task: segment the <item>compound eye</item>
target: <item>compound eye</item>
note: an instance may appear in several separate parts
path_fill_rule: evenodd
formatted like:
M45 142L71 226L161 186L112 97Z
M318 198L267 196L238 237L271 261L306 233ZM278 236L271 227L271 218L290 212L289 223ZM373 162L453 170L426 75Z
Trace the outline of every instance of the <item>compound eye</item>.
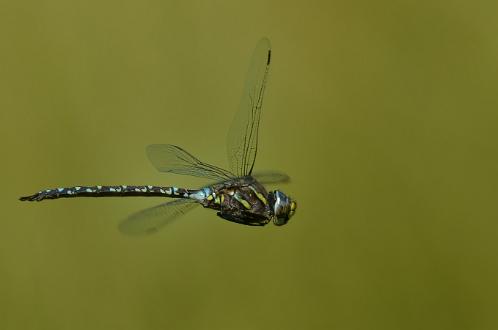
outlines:
M289 217L276 217L274 218L273 219L273 223L278 226L281 226L287 224L288 220L289 222Z

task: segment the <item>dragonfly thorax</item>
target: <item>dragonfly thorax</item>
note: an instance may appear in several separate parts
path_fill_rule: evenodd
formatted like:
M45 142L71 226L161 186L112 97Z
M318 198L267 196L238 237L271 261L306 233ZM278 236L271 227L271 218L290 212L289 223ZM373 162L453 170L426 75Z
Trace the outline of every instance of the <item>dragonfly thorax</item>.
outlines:
M273 205L273 211L274 215L273 222L275 225L280 226L286 224L289 220L294 214L297 207L297 203L282 192L278 190L269 193L269 198Z

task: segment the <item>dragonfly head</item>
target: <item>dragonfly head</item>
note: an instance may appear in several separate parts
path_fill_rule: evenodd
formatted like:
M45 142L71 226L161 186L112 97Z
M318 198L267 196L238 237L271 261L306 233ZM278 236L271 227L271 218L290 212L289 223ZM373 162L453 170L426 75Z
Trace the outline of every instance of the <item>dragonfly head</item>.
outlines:
M273 203L273 208L274 214L273 223L278 226L285 225L294 214L297 207L297 203L287 196L282 192L278 190L274 190L276 191L269 193L272 197Z

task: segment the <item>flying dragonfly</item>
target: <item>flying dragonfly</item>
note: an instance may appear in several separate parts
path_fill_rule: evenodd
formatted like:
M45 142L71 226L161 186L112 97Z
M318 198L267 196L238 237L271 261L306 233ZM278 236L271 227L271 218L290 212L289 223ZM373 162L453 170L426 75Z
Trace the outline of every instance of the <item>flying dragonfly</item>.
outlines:
M258 134L263 100L271 62L271 45L269 39L263 37L256 45L245 81L244 90L240 104L228 134L227 149L230 171L202 161L180 147L169 144L153 144L146 148L147 155L152 164L158 171L162 172L193 176L211 179L213 183L198 189L190 189L171 186L134 185L94 186L78 186L63 188L46 189L32 195L20 198L21 201L39 201L50 199L81 197L112 197L141 196L145 197L158 196L175 199L138 212L121 222L119 228L123 233L135 235L146 234L154 232L181 215L200 205L206 208L216 210L219 217L235 223L252 226L263 226L271 222L278 226L286 224L296 211L297 203L280 190L267 191L263 185L288 182L290 177L280 172L263 172L259 174L253 172L258 149Z

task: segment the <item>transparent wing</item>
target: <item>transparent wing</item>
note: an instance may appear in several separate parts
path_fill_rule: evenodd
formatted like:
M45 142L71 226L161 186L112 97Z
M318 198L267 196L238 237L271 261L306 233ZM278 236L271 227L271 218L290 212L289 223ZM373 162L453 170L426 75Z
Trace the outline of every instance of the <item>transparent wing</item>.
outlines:
M207 178L215 180L226 180L234 177L234 175L228 171L213 165L208 164L201 161L183 149L177 146L168 144L154 144L147 146L146 150L147 156L153 165L158 171Z
M263 38L257 43L246 78L242 97L240 105L228 134L228 143L227 148L229 165L231 171L239 176L250 175L252 171L257 153L258 141L258 132L261 112L265 88L270 67L271 47L269 39Z
M177 218L196 207L199 204L192 200L186 199L178 199L176 200L165 203L140 211L131 215L119 224L119 230L123 233L129 235L136 235L134 236L151 234L157 232L162 227L170 223Z
M259 182L263 184L271 184L282 183L286 183L290 182L290 178L287 174L279 172L273 171L259 171L257 172L252 174L252 178L253 177Z

